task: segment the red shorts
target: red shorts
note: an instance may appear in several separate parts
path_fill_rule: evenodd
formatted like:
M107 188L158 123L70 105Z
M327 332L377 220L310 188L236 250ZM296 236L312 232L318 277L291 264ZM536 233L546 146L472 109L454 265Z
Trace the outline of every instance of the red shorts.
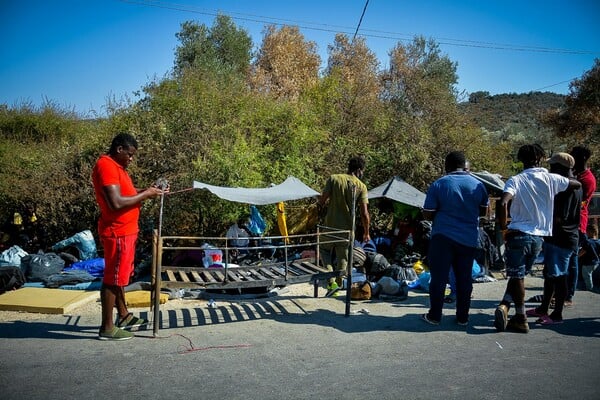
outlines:
M101 240L104 251L105 268L104 270L103 283L108 285L127 286L134 271L134 264L135 250L137 239L137 234L117 237L102 237Z

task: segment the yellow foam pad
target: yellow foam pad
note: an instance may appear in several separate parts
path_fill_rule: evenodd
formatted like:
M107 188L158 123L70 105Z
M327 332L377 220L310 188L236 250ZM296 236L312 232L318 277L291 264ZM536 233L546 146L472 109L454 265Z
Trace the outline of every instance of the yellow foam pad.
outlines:
M18 311L33 312L51 314L64 314L81 305L99 298L99 291L91 291L69 290L44 288L25 287L17 290L6 292L0 296L0 310L9 311Z
M151 291L137 290L135 291L130 291L125 293L125 297L127 306L132 308L139 307L150 307L151 301ZM170 296L166 293L160 293L160 304L166 303Z

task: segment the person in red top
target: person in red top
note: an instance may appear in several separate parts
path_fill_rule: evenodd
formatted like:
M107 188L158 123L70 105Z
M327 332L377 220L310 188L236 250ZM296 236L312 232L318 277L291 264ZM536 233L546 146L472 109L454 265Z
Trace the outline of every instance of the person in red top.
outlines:
M119 133L113 139L108 153L100 157L93 168L92 177L96 200L100 209L100 217L98 223L98 233L104 250L105 268L101 291L102 321L99 333L99 340L125 340L133 337L131 331L148 322L144 319L133 316L126 307L124 287L128 285L133 269L136 242L139 229L138 224L141 202L162 195L164 191L154 186L140 191L136 189L126 169L132 161L138 147L136 139L128 133ZM115 326L113 322L113 309L116 305L119 318Z
M591 152L588 147L581 145L572 148L570 153L575 160L573 171L577 179L581 184L583 193L580 217L579 234L579 239L580 247L587 239L587 230L589 211L589 204L597 186L596 179L588 165L588 162L591 156ZM579 267L577 257L574 257L569 265L568 278L568 293L564 305L568 307L573 305L573 299L577 286L579 271Z

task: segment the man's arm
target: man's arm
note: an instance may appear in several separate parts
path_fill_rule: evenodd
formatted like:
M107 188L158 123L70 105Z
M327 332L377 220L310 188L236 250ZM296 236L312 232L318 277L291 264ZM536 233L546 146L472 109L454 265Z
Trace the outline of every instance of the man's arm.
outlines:
M496 211L496 216L501 230L506 230L508 222L508 205L510 201L513 197L513 195L505 191L502 195L499 208Z
M363 242L367 242L371 240L369 231L370 223L370 215L368 209L368 204L366 203L361 203L360 208L360 212L363 229Z
M327 203L330 197L329 192L324 192L319 196L318 201L318 205L320 208L324 207Z
M103 187L103 192L109 206L114 210L119 210L136 205L144 200L160 196L164 191L156 187L152 186L132 196L125 196L121 195L120 185L109 185Z
M574 178L569 178L569 184L567 189L578 189L582 187L581 182Z

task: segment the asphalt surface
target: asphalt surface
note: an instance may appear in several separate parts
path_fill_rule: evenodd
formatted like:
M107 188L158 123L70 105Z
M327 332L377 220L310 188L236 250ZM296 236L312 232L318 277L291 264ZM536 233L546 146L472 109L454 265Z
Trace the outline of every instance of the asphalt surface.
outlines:
M600 294L577 291L574 307L564 311L565 321L562 325L538 326L530 319L530 334L497 333L493 326L493 313L507 281L475 284L469 326L461 327L454 322L453 305L445 305L445 315L440 326L431 326L418 318L427 310L428 295L412 292L407 300L395 303L374 301L352 302L351 316L345 317L343 298L313 298L308 295L283 295L265 299L217 300L216 308L207 308L207 301L183 300L174 306L170 304L161 307L161 330L153 336L152 325L137 332L133 339L121 343L97 340L99 314L86 312L63 315L40 315L0 323L0 399L11 399L347 399L600 399ZM542 279L526 278L527 297L541 293ZM143 316L152 317L150 309L134 309Z

